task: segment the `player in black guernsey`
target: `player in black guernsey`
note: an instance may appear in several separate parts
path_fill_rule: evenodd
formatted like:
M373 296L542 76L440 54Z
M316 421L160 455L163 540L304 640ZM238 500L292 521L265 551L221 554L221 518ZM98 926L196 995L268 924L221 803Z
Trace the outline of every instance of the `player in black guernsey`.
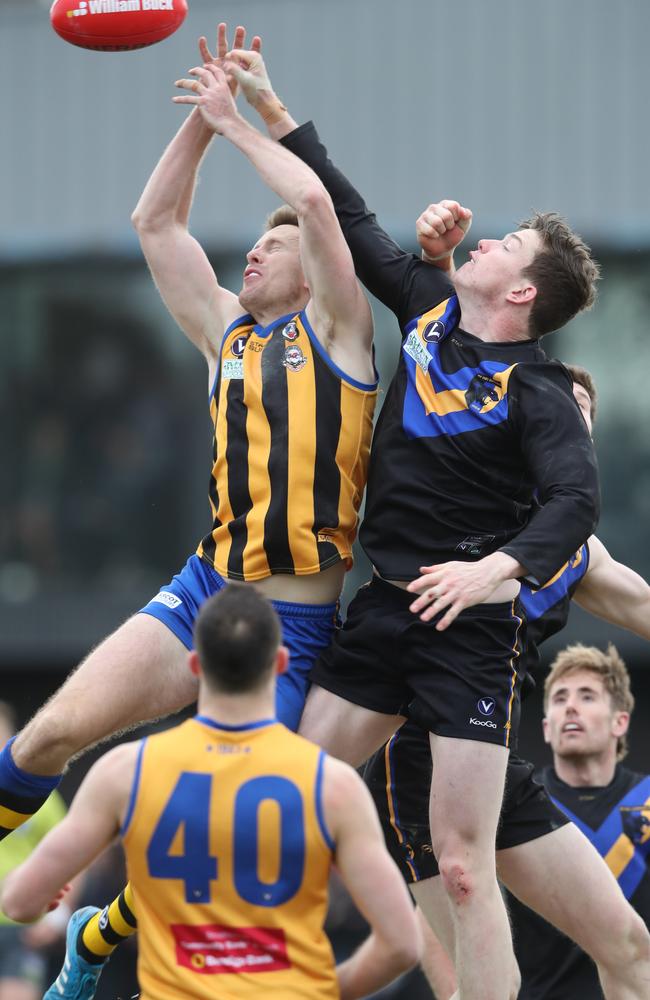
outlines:
M613 645L605 651L576 644L559 653L545 682L545 738L553 753L553 764L536 773L553 801L587 837L609 866L622 892L646 924L650 926L650 776L630 770L620 763L626 752L626 736L634 703L625 666ZM577 998L601 1000L604 996L595 965L581 949L512 896L508 902L511 915L516 953L522 976L520 1000L573 1000ZM618 946L626 946L618 937L614 921L610 922L610 933ZM598 900L605 920L608 916L607 899ZM646 979L644 997L650 995L650 979ZM591 912L582 915L585 922L592 920Z
M598 484L594 452L562 366L548 362L536 339L592 303L597 270L584 244L555 216L540 216L500 241L482 241L453 279L402 250L378 225L359 194L330 162L312 124L297 128L286 111L271 124L271 133L313 168L329 191L361 281L398 317L403 339L399 366L387 394L373 439L365 518L359 538L377 573L350 605L346 624L315 668L301 728L304 734L350 762L360 763L384 742L404 718L405 704L433 736L432 834L458 930L457 968L462 996L494 1000L516 995L517 978L508 922L494 872L494 843L509 749L516 742L521 678L518 667L524 625L517 599L520 576L544 584L592 533L598 514ZM428 562L438 564L436 622L413 621L402 591ZM267 105L278 109L259 54L242 54L247 74L257 75L258 88L249 88L250 100L265 118ZM490 719L477 716L478 703L489 706Z
M535 779L532 765L510 754L502 814L496 841L498 871L527 901L572 938L580 941L598 964L606 981L618 990L625 986L629 997L645 997L644 976L650 975L650 937L622 898L612 878L603 878L603 867L584 840L567 830L555 835L568 822ZM453 931L445 917L446 905L441 887L429 829L427 788L432 770L427 734L418 726L408 721L367 764L364 775L378 810L386 842L407 883L448 952L453 955ZM524 584L521 595L528 623L526 664L528 671L538 668L540 644L565 626L572 598L592 613L650 640L650 587L637 573L614 560L594 535L543 588L535 590ZM520 902L514 912L528 914L521 939L515 934L515 948L525 986L532 973L533 982L545 982L544 962L532 942L531 927L547 929L545 940L561 941L568 956L582 956L578 964L597 980L594 965L579 948ZM455 976L444 949L424 925L426 945L423 966L437 1000L446 1000L455 991ZM590 373L576 366L569 366L577 402L590 430L596 408L596 391ZM563 864L563 878L548 880L548 870ZM618 923L620 934L614 939L611 933L612 922ZM569 993L562 995L591 997L590 991ZM524 688L533 686L531 675L527 673ZM586 922L585 911L596 915Z

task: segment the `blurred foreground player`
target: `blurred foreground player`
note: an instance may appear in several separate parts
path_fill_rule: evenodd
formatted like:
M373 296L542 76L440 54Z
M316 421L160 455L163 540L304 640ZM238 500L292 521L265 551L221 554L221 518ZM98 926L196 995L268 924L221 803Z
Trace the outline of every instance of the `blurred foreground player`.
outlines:
M553 213L539 214L501 240L482 240L453 278L404 251L382 230L351 183L333 166L311 123L298 128L271 88L259 53L233 52L243 90L278 139L312 167L330 192L360 280L397 315L402 333L400 360L374 433L366 507L360 539L376 573L349 605L346 623L315 666L300 731L349 762L360 764L393 734L409 704L429 733L434 761L429 822L457 934L456 967L464 1000L504 1000L517 996L518 980L507 915L496 881L494 846L509 750L516 745L519 711L522 618L517 603L521 576L545 583L592 533L598 516L598 481L591 442L574 401L566 371L547 360L537 341L593 302L598 271L586 245ZM408 583L418 577L422 563L437 563L435 621L422 623L409 611ZM476 702L483 698L493 706L493 720L476 719Z
M47 959L44 949L65 936L65 930L67 906L64 904L37 924L29 928L21 927L0 912L0 1000L41 1000L47 971ZM0 887L9 873L15 869L28 857L43 838L65 815L66 807L60 795L55 792L28 822L22 826L19 833L10 840L0 844ZM14 710L10 704L0 701L0 744L4 742L16 732L16 722Z
M280 1000L351 1000L374 992L419 960L420 939L413 908L403 881L387 852L369 794L352 769L285 728L273 717L275 678L288 668L288 651L281 644L280 621L267 600L251 588L235 583L204 603L195 627L196 652L189 653L189 668L199 680L199 714L176 728L111 750L89 771L64 821L50 833L31 858L6 880L1 906L12 918L24 921L37 918L65 882L88 864L120 833L139 918L138 976L143 1000L167 1000L181 996L198 1000L276 997ZM336 969L323 925L326 913L328 876L335 862L353 899L370 924L372 933L356 953ZM68 989L65 965L60 977L47 996L58 996ZM68 950L76 948L74 920L68 933Z
M627 668L612 644L606 651L578 644L567 647L556 657L544 685L544 735L553 752L553 764L535 772L554 802L572 820L604 858L624 894L646 925L650 925L650 776L627 769L621 763L627 752L627 734L634 705ZM572 1000L576 998L603 999L596 966L582 950L512 896L508 900L513 928L514 945L522 977L520 1000ZM585 923L591 919L591 913L584 913ZM607 911L605 899L600 904ZM650 996L650 982L645 995Z

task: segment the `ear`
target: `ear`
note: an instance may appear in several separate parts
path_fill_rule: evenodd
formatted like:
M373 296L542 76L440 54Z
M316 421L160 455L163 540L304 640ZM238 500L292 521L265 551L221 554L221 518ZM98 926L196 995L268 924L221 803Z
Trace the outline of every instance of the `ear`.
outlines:
M612 734L618 738L619 738L626 734L628 730L630 722L630 713L621 711L619 711L614 713L612 723Z
M200 661L197 652L193 649L188 655L187 663L190 671L194 676L199 677L201 673Z
M545 743L550 745L550 732L548 720L545 716L542 721L543 734Z
M288 669L290 656L289 651L285 645L280 646L276 655L276 673L278 676L285 673Z
M537 294L537 290L534 285L526 284L522 284L520 288L511 289L506 296L506 300L512 304L521 305L532 304Z

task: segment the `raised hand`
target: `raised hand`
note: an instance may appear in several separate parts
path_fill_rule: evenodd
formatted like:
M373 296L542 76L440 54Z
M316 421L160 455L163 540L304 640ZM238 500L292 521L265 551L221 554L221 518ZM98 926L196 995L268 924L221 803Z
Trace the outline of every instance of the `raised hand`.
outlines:
M232 71L232 62L229 66L225 61L230 48L227 36L227 26L224 21L218 24L217 33L216 56L211 53L205 36L201 36L199 40L199 50L204 67L212 64L218 66L226 72L229 87L234 98L239 94L239 81ZM246 30L242 25L236 26L233 42L233 49L240 50L245 53L260 53L262 43L261 36L255 35L252 40L250 50L245 50Z
M451 256L470 228L472 220L472 212L455 201L448 199L429 205L416 221L416 234L424 259L432 262L442 260Z
M177 104L191 104L197 106L207 126L217 133L222 133L225 123L239 118L234 99L225 72L213 62L205 66L192 68L188 74L196 79L184 78L176 81L175 86L191 92L187 95L177 96L172 99Z
M273 94L272 86L266 70L265 64L259 49L246 50L240 47L235 47L226 55L226 63L230 71L237 79L247 101L252 107L257 108L262 95L266 98Z

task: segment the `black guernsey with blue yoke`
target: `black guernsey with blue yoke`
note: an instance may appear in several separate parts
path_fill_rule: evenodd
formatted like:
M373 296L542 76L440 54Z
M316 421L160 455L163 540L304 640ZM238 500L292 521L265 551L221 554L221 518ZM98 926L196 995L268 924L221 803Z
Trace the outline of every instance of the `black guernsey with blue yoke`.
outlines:
M356 190L332 164L311 122L293 131L281 141L314 169L329 191L361 282L396 314L402 333L402 351L373 436L361 544L382 580L409 580L418 576L423 565L454 560L473 561L499 549L517 559L534 585L546 583L592 533L599 513L598 474L592 443L572 393L572 381L562 365L548 361L536 341L485 342L463 330L458 299L446 274L401 249L377 224ZM351 702L385 714L401 713L406 703L421 726L442 736L516 746L521 678L520 657L525 633L518 603L482 604L464 610L445 633L411 615L406 592L376 580L349 605L347 622L312 671L312 681ZM481 715L479 705L488 706L488 716Z
M464 331L453 286L443 272L403 250L382 230L354 187L332 164L311 122L293 131L281 141L316 171L331 195L359 277L368 290L397 315L403 338L398 370L391 383L375 431L360 543L382 577L406 581L419 575L419 566L451 560L475 560L500 548L524 565L532 582L544 584L593 532L599 511L597 466L590 437L573 398L571 378L561 364L547 360L537 341L485 342Z

